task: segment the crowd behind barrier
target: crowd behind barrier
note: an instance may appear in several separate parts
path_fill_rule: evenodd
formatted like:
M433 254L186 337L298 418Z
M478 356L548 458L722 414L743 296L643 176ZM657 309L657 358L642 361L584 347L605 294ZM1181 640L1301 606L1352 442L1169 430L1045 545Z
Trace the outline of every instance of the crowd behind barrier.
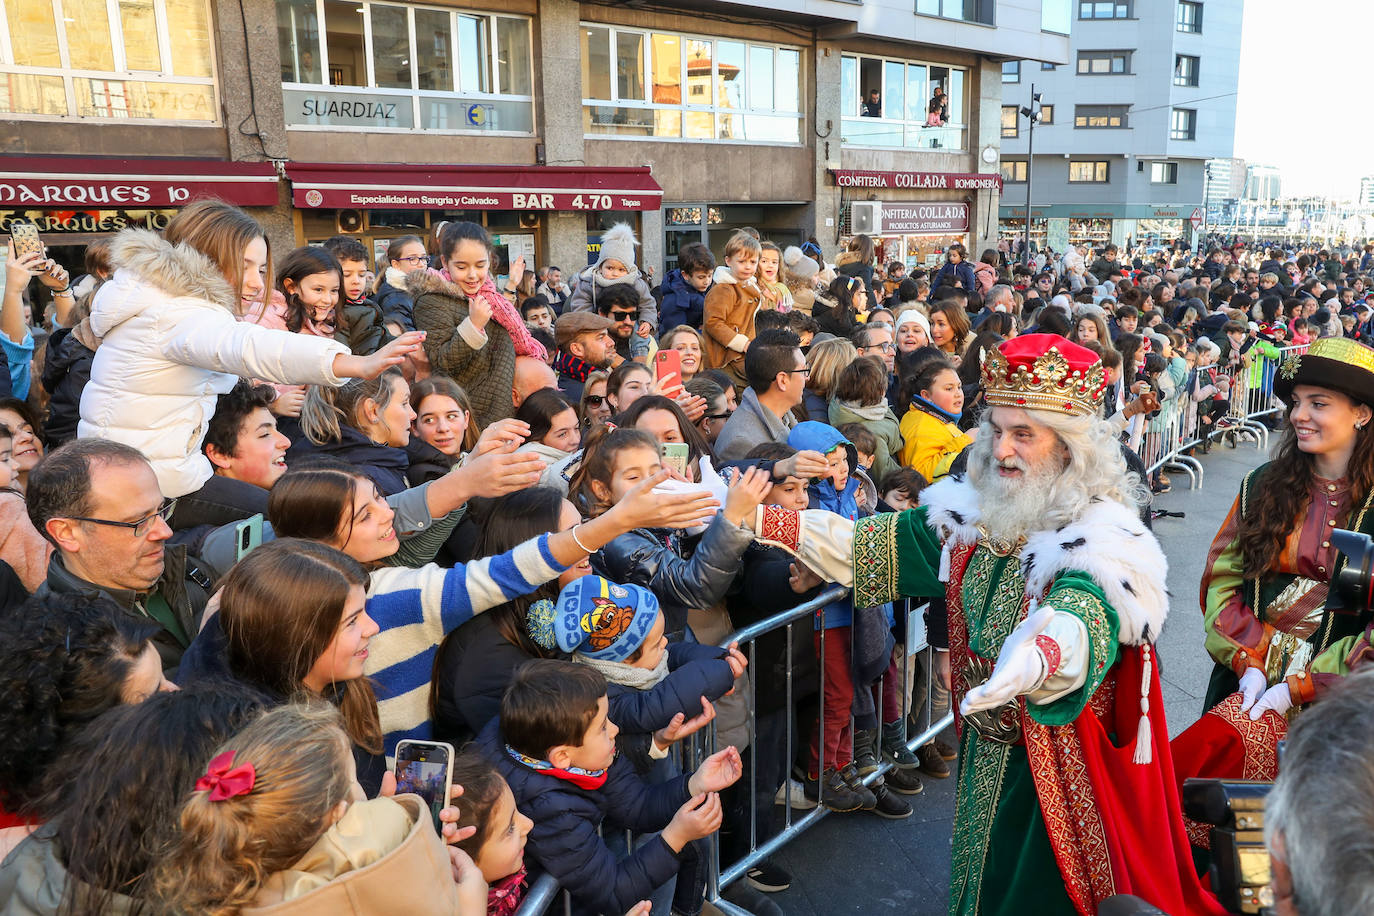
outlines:
M721 265L706 244L683 245L674 270L656 284L627 225L606 231L595 263L572 274L501 263L483 226L459 221L393 240L382 259L348 234L274 255L252 216L214 200L183 207L162 234L134 228L88 248L79 282L23 231L6 258L0 344L0 685L0 896L37 912L115 913L139 907L222 914L282 903L293 914L342 896L463 913L603 912L699 914L702 905L772 916L791 878L773 855L830 814L910 818L924 778L943 779L979 739L950 745L949 636L934 530L903 509L948 510L940 499L1006 499L1011 534L967 540L1005 558L1057 509L1109 488L1113 530L1147 539L1145 491L1168 492L1171 472L1200 487L1209 448L1267 442L1284 418L1285 362L1332 336L1357 368L1374 329L1374 305L1365 302L1374 253L1211 250L1021 252L1006 243L973 259L960 243L932 270L887 258L882 241L855 235L830 265L816 240L784 249L748 229L731 234ZM460 805L390 793L402 751L449 742ZM905 539L890 560L922 569L876 599L874 567L853 592L848 541L880 530ZM1068 421L1001 427L1023 379L1084 378L1040 413ZM1047 507L981 488L978 476L1071 481ZM1030 695L1058 670L1060 654L1035 642L1044 664L1007 696ZM1110 479L1073 484L1074 455L1106 456ZM1001 668L967 693L988 701L1019 668ZM965 515L941 515L947 571ZM430 769L404 773L406 789L440 784Z

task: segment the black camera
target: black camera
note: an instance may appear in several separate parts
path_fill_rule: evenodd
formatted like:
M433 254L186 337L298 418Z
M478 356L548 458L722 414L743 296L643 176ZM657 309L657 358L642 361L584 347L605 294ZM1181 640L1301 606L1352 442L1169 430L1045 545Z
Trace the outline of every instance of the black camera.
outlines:
M1272 916L1274 899L1271 883L1271 864L1263 833L1265 800L1273 785L1269 782L1189 778L1184 781L1182 803L1185 814L1196 821L1212 825L1210 832L1211 865L1209 870L1212 889L1224 907L1233 913Z
M1332 588L1336 593L1347 612L1363 614L1368 613L1374 605L1374 539L1362 533L1343 529L1337 529L1331 533L1331 540L1335 547L1346 556L1347 562L1332 582Z

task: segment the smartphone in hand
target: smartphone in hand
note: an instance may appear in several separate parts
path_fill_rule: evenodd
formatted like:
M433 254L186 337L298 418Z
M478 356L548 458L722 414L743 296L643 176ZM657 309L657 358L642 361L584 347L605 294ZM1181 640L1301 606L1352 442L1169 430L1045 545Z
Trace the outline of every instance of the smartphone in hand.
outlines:
M414 740L402 740L397 745L395 757L396 794L416 794L423 799L430 810L436 831L442 831L439 815L440 811L448 805L452 780L452 767L455 754L453 746L445 742Z
M673 386L665 391L665 395L673 399L682 392L681 356L680 351L669 349L660 349L655 353L654 360L655 378L659 380L670 377L675 379Z
M660 443L660 453L663 466L672 468L684 477L691 479L687 470L689 458L689 446L685 443Z
M44 255L45 250L40 238L37 226L31 222L16 220L11 223L10 235L13 243L14 257L22 259L31 254Z

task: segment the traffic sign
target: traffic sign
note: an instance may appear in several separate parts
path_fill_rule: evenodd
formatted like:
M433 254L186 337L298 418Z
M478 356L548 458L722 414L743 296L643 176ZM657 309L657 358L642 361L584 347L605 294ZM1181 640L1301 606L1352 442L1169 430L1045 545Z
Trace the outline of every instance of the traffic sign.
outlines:
M1201 208L1194 208L1189 219L1190 222L1194 229L1198 228L1202 224L1203 216Z

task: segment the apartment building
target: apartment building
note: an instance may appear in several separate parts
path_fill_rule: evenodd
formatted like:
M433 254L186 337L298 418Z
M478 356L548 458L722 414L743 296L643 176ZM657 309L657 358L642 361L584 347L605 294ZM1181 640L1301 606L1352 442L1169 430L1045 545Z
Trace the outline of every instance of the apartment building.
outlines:
M1030 191L1030 239L1060 252L1068 245L1187 237L1192 213L1203 206L1206 162L1232 157L1243 0L1173 0L1164 4L1141 0L1074 0L1069 65L1010 61L1003 72L1001 228L1005 236L1020 237L1025 230L1028 187ZM1045 109L1035 128L1032 158L1029 122L1019 109L1031 107L1032 85Z
M794 4L700 0L619 4L548 0L394 2L360 0L7 0L0 4L0 219L33 218L61 258L73 260L88 241L128 225L162 226L187 201L209 194L245 207L264 221L276 251L344 232L361 238L376 252L401 233L428 236L440 220L470 219L486 225L497 242L498 266L523 253L528 264L576 269L594 258L600 234L611 223L628 220L639 233L644 264L661 276L683 243L705 240L719 255L730 232L750 225L784 245L815 235L830 255L857 223L879 239L882 257L927 264L955 239L975 248L994 242L1002 181L998 173L1003 60L1068 61L1071 0L801 0Z

